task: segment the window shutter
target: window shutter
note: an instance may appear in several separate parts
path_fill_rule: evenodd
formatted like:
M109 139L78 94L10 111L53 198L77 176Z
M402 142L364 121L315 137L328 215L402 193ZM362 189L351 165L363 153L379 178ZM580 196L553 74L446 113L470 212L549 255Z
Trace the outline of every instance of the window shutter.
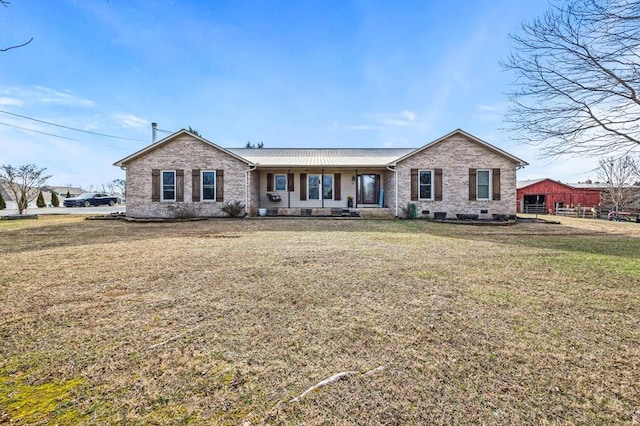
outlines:
M287 187L289 192L293 192L294 190L294 174L292 173L288 173L287 176Z
M411 200L413 201L417 201L418 199L418 169L411 169Z
M152 172L152 202L159 202L160 200L160 170L158 169L153 169Z
M473 201L477 200L477 184L476 186L477 178L477 169L469 169L469 201Z
M267 173L267 191L270 192L274 190L273 181L273 174L271 173Z
M438 168L434 170L435 177L434 178L435 191L434 192L434 200L437 201L442 201L443 191L443 186L442 169Z
M500 200L500 169L495 167L492 171L492 199L495 200Z
M223 197L224 191L224 171L222 170L216 170L215 179L216 201L218 202L222 202L224 201Z
M307 184L306 179L307 181L307 175L301 172L300 177L300 200L304 202L307 198L307 193L306 195L307 189Z
M341 174L339 173L335 173L334 176L334 200L341 200Z
M179 202L183 202L184 200L184 170L176 170L176 201Z
M192 202L199 202L200 200L200 169L193 169L192 172Z

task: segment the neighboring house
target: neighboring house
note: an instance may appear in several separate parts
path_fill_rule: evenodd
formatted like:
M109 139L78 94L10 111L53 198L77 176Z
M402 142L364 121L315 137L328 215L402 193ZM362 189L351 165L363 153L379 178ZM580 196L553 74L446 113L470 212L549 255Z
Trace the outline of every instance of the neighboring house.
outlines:
M401 217L404 209L410 202L417 206L418 215L433 216L435 212L442 212L453 218L456 214L476 214L481 218L490 218L494 215L514 215L516 211L516 170L528 164L522 160L461 130L454 131L418 149L310 149L250 148L226 149L183 129L113 164L126 170L127 217L174 217L179 206L190 207L198 216L224 216L220 208L225 202L241 201L250 215L258 215L258 209L264 208L277 215L323 215L351 207L355 209L379 209Z
M83 190L82 188L63 186L44 186L42 189L44 194L46 192L52 193L50 192L55 192L61 200L65 199L68 192L71 197L75 197L87 191Z
M547 178L534 180L518 181L517 186L518 212L527 213L555 213L556 209L573 208L579 205L584 208L598 207L601 202L601 194L606 188L606 184L566 184Z

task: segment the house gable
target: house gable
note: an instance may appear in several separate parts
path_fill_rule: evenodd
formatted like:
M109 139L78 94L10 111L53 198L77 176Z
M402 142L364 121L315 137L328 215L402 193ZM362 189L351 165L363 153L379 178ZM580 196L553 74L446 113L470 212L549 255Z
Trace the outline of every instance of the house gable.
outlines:
M449 217L456 214L476 214L480 217L490 217L494 214L515 214L516 186L516 169L527 163L460 130L457 130L397 160L395 164L398 182L398 209L410 203L417 204L418 212L429 211L431 215L436 211L447 213ZM432 196L424 198L418 195L418 185L419 173L426 174ZM477 180L479 176L488 179L485 189L487 195L483 196L478 191L480 184Z
M186 202L196 202L197 206L182 206L183 209L192 208L194 215L216 216L221 214L221 207L224 200L244 200L246 172L250 169L250 162L187 131L181 131L165 139L147 147L128 157L115 163L126 170L127 215L133 217L170 217L176 214L177 203ZM215 175L215 190L217 194L215 198L201 203L201 172L210 172ZM175 179L175 196L170 200L160 195L161 176L164 172Z

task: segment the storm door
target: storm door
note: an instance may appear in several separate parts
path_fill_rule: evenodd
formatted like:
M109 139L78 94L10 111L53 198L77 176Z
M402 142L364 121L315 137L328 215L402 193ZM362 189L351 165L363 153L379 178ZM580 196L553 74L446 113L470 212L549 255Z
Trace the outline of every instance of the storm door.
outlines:
M378 204L380 188L380 175L376 174L358 174L357 191L357 204Z

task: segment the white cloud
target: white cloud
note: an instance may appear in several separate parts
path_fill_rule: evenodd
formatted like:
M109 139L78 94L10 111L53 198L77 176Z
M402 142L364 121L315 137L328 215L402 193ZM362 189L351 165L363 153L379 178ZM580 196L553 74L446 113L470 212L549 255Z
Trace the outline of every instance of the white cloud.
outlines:
M23 105L23 101L19 99L12 98L6 97L0 97L0 105L19 106Z
M1 98L4 99L10 99L13 101L12 105L34 104L37 105L54 105L90 108L96 105L94 101L77 96L70 91L64 90L65 91L56 90L41 86L36 86L32 88L11 87L4 89L0 93L6 95L11 96L11 98Z
M123 126L130 128L141 128L146 127L150 124L148 121L142 118L136 116L132 114L116 114L114 116L116 120L120 121Z

